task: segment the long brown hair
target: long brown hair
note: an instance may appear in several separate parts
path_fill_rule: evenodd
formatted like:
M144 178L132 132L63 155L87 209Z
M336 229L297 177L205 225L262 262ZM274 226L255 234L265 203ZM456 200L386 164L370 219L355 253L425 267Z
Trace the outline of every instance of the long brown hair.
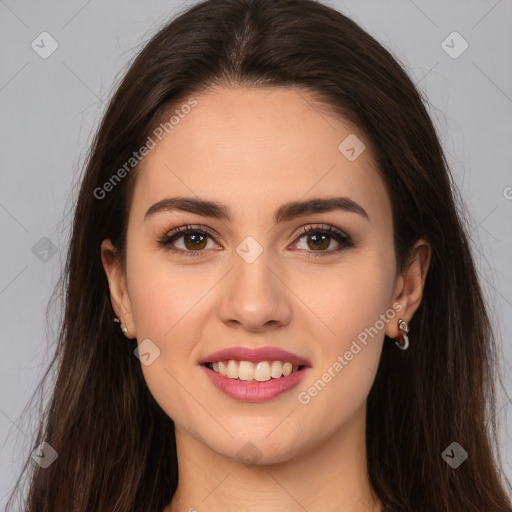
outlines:
M29 475L29 485L24 508L27 512L89 511L160 512L169 503L177 487L178 473L173 421L159 407L146 387L138 359L132 354L137 340L126 341L114 319L107 282L100 256L100 243L108 237L124 256L127 219L137 165L104 193L97 193L144 143L163 115L185 99L212 86L294 87L309 91L330 110L357 124L371 144L393 206L394 242L398 268L403 270L413 243L423 236L433 249L421 305L409 324L414 341L407 352L399 352L389 340L384 345L380 366L367 403L367 443L368 469L372 486L387 511L512 511L505 488L510 486L501 469L496 451L495 392L497 363L495 337L481 291L465 225L463 204L453 183L443 152L420 94L397 61L379 43L343 14L312 0L208 0L192 6L158 32L136 58L111 99L89 153L78 198L63 280L65 309L56 351L50 367L55 369L56 382L32 449L46 442L58 452L58 459L45 470L28 459L19 480ZM468 459L455 470L440 455L454 441L467 451Z

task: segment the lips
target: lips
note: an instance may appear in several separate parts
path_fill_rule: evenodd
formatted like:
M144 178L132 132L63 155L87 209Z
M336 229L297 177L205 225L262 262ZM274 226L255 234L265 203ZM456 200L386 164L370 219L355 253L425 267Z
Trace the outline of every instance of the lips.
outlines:
M203 358L199 362L203 370L210 381L217 389L232 399L243 402L262 402L271 400L290 391L298 385L309 371L311 364L309 360L287 351L276 347L262 347L258 348L242 347L233 347L215 352ZM221 375L212 369L212 364L222 361L247 361L251 363L257 363L263 361L285 361L298 368L292 373L285 372L283 376L263 382L247 381L236 379Z
M242 402L264 402L269 401L283 395L299 385L311 368L305 367L288 376L275 379L265 382L246 382L222 376L209 369L206 365L201 365L201 369L203 370L210 381L217 389L230 398Z
M285 350L275 347L262 347L254 348L238 346L225 349L210 354L199 361L199 364L204 364L233 359L233 360L246 361L257 363L261 361L275 361L273 360L289 361L294 365L311 367L310 361L304 358Z

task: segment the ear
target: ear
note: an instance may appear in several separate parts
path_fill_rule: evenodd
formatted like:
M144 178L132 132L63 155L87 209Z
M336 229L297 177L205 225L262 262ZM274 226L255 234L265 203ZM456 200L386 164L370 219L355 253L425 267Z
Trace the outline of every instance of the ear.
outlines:
M406 267L396 280L393 295L393 304L399 303L402 307L397 317L397 322L388 322L386 329L386 335L391 338L396 338L399 336L398 319L402 319L409 323L420 304L422 299L424 286L431 258L431 247L426 240L420 239L413 247L409 261Z
M101 245L101 256L102 262L108 281L112 306L123 327L126 327L129 331L124 335L128 338L136 338L136 333L131 311L131 304L126 284L126 280L120 259L112 243L109 239L104 239Z

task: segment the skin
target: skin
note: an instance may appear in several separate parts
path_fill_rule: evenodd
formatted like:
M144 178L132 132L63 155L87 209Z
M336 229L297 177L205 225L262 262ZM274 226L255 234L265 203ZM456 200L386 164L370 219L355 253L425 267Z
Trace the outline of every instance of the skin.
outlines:
M424 239L417 243L410 266L401 273L396 271L391 204L369 146L355 161L349 161L337 148L350 133L365 141L364 135L344 119L329 113L304 91L290 88L252 89L239 87L212 89L195 97L199 104L146 156L134 191L128 223L126 269L117 261L110 239L102 242L101 253L114 309L128 330L127 338L150 339L161 353L149 366L141 365L147 385L161 408L175 421L179 468L178 491L164 512L201 511L381 511L381 503L372 497L366 467L365 433L366 401L376 373L385 335L399 337L398 317L409 322L420 303L431 251ZM277 346L309 359L313 367L298 387L268 402L250 403L230 399L212 385L197 361L215 351L232 346ZM313 213L274 226L273 212L285 202L336 195L349 197L365 208L370 220L352 212L340 211ZM367 343L307 405L299 402L297 393L308 390L366 328L372 326L394 304L402 309ZM219 236L202 245L203 255L195 259L165 251L157 241L174 228L190 224L208 227ZM148 208L165 197L197 197L226 204L232 216L231 222L184 212L165 211L143 220ZM314 258L306 257L316 249L308 234L295 237L300 227L319 224L335 226L351 237L355 246ZM248 235L254 238L264 251L253 263L247 263L235 250ZM243 464L238 453L249 441L256 447L260 458L253 464ZM174 240L175 248L191 252L197 249L182 236ZM324 254L341 245L332 237Z

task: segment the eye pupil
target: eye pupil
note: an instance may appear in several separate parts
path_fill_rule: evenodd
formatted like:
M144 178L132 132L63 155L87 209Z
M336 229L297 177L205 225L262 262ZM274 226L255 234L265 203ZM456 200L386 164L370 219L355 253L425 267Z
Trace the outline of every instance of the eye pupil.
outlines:
M189 248L191 248L187 246L187 242L191 242L193 248L197 249L198 248L203 248L203 247L199 245L207 239L204 235L196 233L192 233L184 236L185 241L185 245Z
M313 241L314 246L312 247L316 249L321 248L325 248L325 242L327 238L327 243L327 247L329 246L329 242L330 236L325 234L313 234L308 237L310 240L314 240Z

